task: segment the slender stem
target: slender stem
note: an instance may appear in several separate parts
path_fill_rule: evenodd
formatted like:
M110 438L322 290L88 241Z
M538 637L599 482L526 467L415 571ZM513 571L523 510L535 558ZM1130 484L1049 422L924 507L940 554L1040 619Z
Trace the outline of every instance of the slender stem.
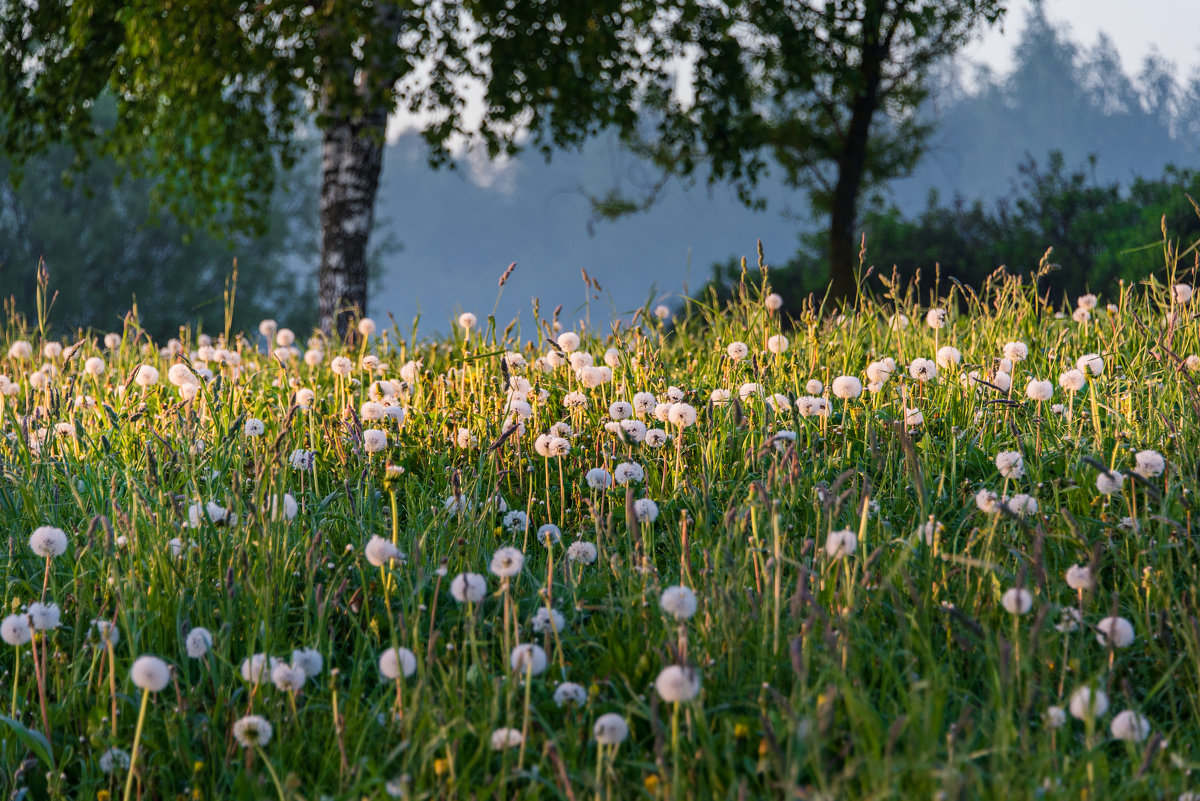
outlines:
M130 764L128 769L126 783L123 796L123 801L129 801L132 789L138 752L150 691L143 690L139 713L132 747L130 755Z
M279 778L270 761L260 746L256 742L255 747L270 775L277 792L280 801L284 801L285 797Z
M20 670L20 646L14 647L15 659L12 699L10 711L10 717L15 720L16 718L16 712L18 693Z
M522 736L519 753L518 764L518 771L522 770L526 744L529 735L531 696L533 657L531 653L526 661L525 680L524 706L522 732Z

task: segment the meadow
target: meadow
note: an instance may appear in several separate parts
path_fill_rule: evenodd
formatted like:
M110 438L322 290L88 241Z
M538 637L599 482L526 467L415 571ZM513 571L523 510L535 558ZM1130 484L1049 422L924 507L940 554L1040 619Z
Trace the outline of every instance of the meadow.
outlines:
M540 309L508 326L465 312L451 334L430 340L362 318L345 339L298 335L271 319L247 333L187 331L153 342L130 313L122 329L51 339L52 309L34 321L9 316L0 338L0 524L7 535L0 655L0 790L10 799L567 799L1195 798L1200 788L1200 614L1195 512L1200 429L1200 337L1189 275L1171 258L1165 271L1112 297L1047 298L1036 291L1040 274L995 273L978 292L955 284L923 300L887 275L869 275L858 310L846 316L805 306L786 320L767 273L747 272L730 305L643 309L602 331Z

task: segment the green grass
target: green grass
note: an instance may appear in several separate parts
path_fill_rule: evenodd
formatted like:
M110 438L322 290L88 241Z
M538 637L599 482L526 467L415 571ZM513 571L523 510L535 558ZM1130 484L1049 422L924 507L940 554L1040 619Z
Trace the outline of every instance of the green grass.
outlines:
M1039 299L1030 281L999 275L978 294L955 287L934 305L949 310L947 327L934 332L912 295L871 278L863 305L850 317L801 313L784 354L765 350L782 322L764 306L766 286L744 286L727 309L700 306L666 326L646 310L608 336L574 327L597 364L614 347L612 381L587 389L569 365L542 371L534 360L553 349L550 320L417 342L395 330L321 346L321 364L269 357L257 335L227 342L241 366L213 361L195 332L183 332L180 355L148 341L131 319L113 348L90 336L69 357L42 357L41 326L8 320L0 369L15 385L0 407L0 525L6 533L4 615L43 599L61 606L61 625L20 646L0 646L0 702L13 719L0 722L0 791L9 796L116 799L126 792L127 772L104 773L100 758L111 748L131 751L142 695L129 676L134 659L152 653L174 667L170 684L149 696L130 792L138 798L884 798L1166 798L1190 790L1200 744L1200 634L1195 531L1200 391L1186 357L1200 352L1198 321L1156 280L1101 300L1085 323ZM647 391L664 400L673 386L698 413L687 429L643 417L672 436L657 449L606 430L609 404ZM324 665L295 695L241 675L243 661L260 652L287 662L296 648L315 648ZM1102 717L1050 726L1045 715L1083 685L1105 690L1111 707ZM829 384L890 355L899 367L883 386L850 401L831 396ZM697 670L702 688L695 700L668 704L653 689L661 669L679 663ZM1095 481L1103 465L1129 475L1142 449L1165 456L1164 474L1124 479L1120 494L1101 495ZM404 422L359 419L373 380L393 381ZM1026 342L1029 358L1013 365L1011 393L958 380L970 369L992 384L1005 343ZM906 370L913 358L934 358L936 344L958 347L963 362L921 385ZM644 467L644 482L594 491L584 473L630 460ZM1057 381L1084 353L1102 354L1105 369L1071 400ZM985 513L974 502L979 490L1036 498L1037 514ZM662 590L680 583L696 591L697 614L680 623L659 608ZM215 374L186 402L167 378L171 364L205 365ZM464 570L487 576L488 596L471 608L451 598L450 580ZM509 669L509 649L519 642L541 645L548 668L532 678ZM618 748L596 746L592 724L611 711L624 716L631 734ZM46 563L27 542L40 525L64 529L68 552ZM274 736L259 749L235 741L233 722L252 713L269 721ZM1096 641L1096 624L1114 614L1133 624L1134 643L1114 650ZM391 646L413 651L416 673L396 682L381 676L378 657ZM505 382L528 379L530 417L509 433ZM488 572L494 551L509 544L525 552L524 569L507 583ZM1114 738L1110 724L1126 708L1146 717L1150 736L1137 742ZM572 427L566 456L542 458L534 440L562 420ZM407 560L376 568L364 554L372 535L395 542ZM214 502L236 516L236 524L189 523L189 506ZM583 685L588 701L559 708L552 695L563 680ZM853 555L831 558L826 538L843 529L858 537ZM184 639L194 626L212 632L212 650L190 659ZM1080 593L1066 586L1066 570L1089 564L1097 585ZM1029 613L1008 614L1000 599L1012 587L1032 593ZM534 633L532 619L545 606L564 615L563 630ZM566 547L579 538L597 546L595 564L571 564ZM1001 478L995 455L1020 451L1025 475ZM493 733L505 726L524 731L524 746L493 750ZM1053 381L1054 398L1041 404L1024 396L1030 377ZM111 620L119 631L112 662L91 621ZM509 530L495 496L528 515L528 527ZM272 513L272 497L289 492L299 505L294 520ZM543 523L560 525L563 543L547 550L536 536ZM826 397L829 415L800 415L807 394ZM385 430L387 449L367 454L362 430ZM629 519L640 497L658 504L653 522ZM158 385L138 386L138 364L158 367ZM315 451L313 470L290 465L294 449ZM1078 630L1058 631L1064 608L1082 614ZM330 364L340 354L354 363L349 377L334 376ZM316 392L311 410L294 406L297 388ZM750 346L745 360L725 355L734 340ZM582 390L587 407L566 409L564 397ZM18 339L32 343L33 359L9 352ZM905 408L920 409L924 424L905 426ZM714 389L729 389L736 402L710 403ZM106 371L87 374L85 359L100 356ZM521 353L528 366L501 366L509 352ZM381 361L375 374L359 366L368 352ZM263 435L247 436L248 419L264 421ZM750 381L765 393L735 400Z

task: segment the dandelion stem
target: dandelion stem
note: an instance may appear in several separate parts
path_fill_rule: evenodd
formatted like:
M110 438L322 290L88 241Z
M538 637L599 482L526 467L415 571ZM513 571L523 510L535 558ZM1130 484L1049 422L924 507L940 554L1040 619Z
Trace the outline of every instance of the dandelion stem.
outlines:
M146 712L148 706L149 690L143 689L138 719L135 730L135 734L130 754L130 762L123 797L123 801L129 801L134 779L136 763Z
M10 713L10 718L16 719L16 713L19 683L20 673L20 645L14 647L15 659L12 699Z
M266 754L262 750L261 746L256 743L254 748L259 754L271 777L280 801L284 801L285 797L283 789L278 776ZM127 795L125 800L128 801Z

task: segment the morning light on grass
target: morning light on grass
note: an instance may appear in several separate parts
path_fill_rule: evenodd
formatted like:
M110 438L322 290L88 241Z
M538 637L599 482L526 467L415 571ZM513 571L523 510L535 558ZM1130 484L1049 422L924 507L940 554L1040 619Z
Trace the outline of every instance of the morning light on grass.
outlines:
M8 798L149 799L745 799L1196 798L1200 760L1200 561L1194 528L1200 429L1200 328L1193 310L1194 251L1169 248L1161 273L1108 295L1052 298L1037 289L1049 264L1020 274L999 270L978 290L947 281L928 297L877 271L866 271L854 311L783 307L766 270L746 270L728 305L700 298L671 308L651 304L602 327L538 305L510 324L466 311L436 339L362 317L344 339L296 332L271 319L248 332L180 330L176 339L151 340L132 311L119 330L54 336L49 292L41 292L42 320L8 315L0 338L0 518L7 536L0 672L2 790Z

